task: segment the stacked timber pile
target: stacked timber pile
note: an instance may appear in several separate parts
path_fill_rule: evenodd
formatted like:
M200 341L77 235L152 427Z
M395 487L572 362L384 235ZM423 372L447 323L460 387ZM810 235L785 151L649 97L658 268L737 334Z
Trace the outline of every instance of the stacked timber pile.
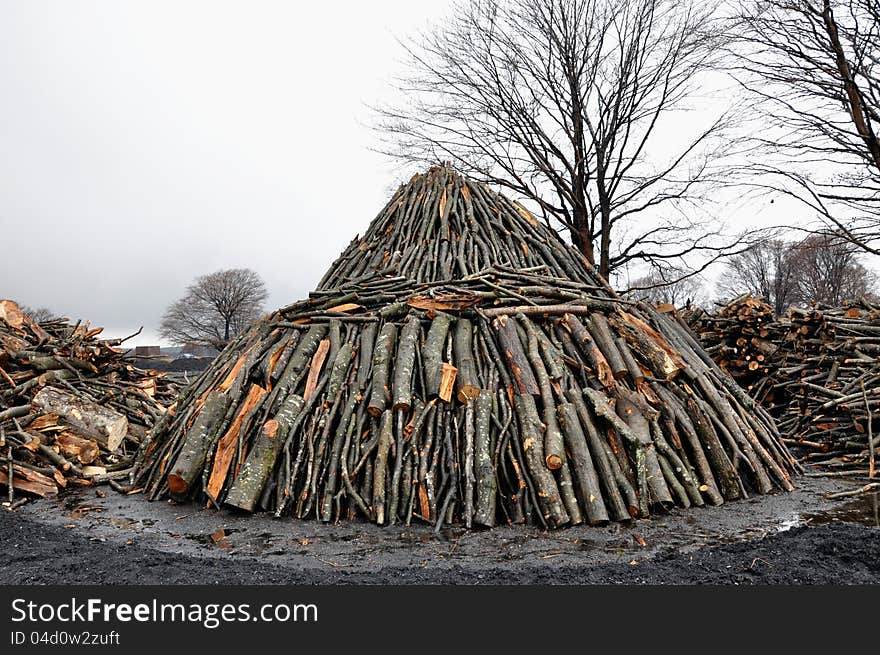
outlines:
M126 360L118 347L122 340L98 340L102 328L90 329L88 324L69 325L65 318L38 323L23 315L15 302L0 299L0 484L6 489L5 500L13 506L31 497L53 494L69 485L89 485L125 477L137 447L148 431L174 401L178 389L154 372L138 369Z
M714 315L692 315L689 321L714 359L749 390L750 394L777 419L780 431L805 452L804 460L874 478L875 460L880 454L880 440L875 434L880 422L880 308L863 300L838 308L791 308L787 317L768 320L766 312L760 310L758 319L743 308L760 306L760 301L750 298L734 301ZM757 356L751 348L756 335L758 339L770 343L756 351L766 356L755 371L739 364ZM750 335L744 343L740 338Z
M401 186L361 239L356 237L309 296L255 324L228 347L181 397L176 411L165 416L142 447L132 481L152 498L195 499L211 504L326 521L360 517L384 524L413 521L471 526L529 522L549 527L630 519L663 507L713 504L791 487L790 475L797 469L768 416L712 362L689 332L667 315L616 296L576 251L516 203L445 168L435 168Z
M787 320L788 334L784 342L788 355L778 368L775 385L768 392L774 395L781 428L793 435L799 445L813 452L806 455L805 460L819 462L828 467L875 476L875 460L880 454L880 440L875 433L880 423L880 309L864 301L839 308L802 310L792 309Z
M731 374L740 386L754 396L759 395L764 391L768 381L775 375L781 341L787 336L787 330L776 321L773 310L770 305L760 299L746 295L739 297L720 307L715 314L709 314L697 307L683 312L684 319L698 335L706 351L721 368Z

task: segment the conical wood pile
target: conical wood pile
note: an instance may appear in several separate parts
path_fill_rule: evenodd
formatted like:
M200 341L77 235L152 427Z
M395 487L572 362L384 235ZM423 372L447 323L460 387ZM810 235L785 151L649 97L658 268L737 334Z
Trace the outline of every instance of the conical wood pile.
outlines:
M227 348L184 395L141 450L134 482L154 498L192 499L325 521L361 517L383 524L417 521L471 526L529 522L549 527L630 519L662 507L712 504L791 487L790 476L797 468L767 415L706 355L687 328L670 315L619 298L573 248L517 204L445 168L434 168L401 186L364 235L350 244L308 299L282 309L256 324Z

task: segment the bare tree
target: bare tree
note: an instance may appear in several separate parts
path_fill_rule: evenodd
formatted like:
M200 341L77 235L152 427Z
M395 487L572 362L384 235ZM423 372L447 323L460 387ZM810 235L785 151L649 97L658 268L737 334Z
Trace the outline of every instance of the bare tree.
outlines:
M739 6L737 51L741 82L759 99L761 108L760 140L768 157L760 167L762 173L773 173L772 177L763 176L757 185L782 192L807 204L832 232L868 252L880 255L880 48L880 3L876 0L746 0Z
M23 305L19 307L23 314L29 317L34 321L38 323L51 320L58 317L58 314L46 307L31 307Z
M876 276L865 268L858 260L858 251L850 242L831 234L821 234L808 237L793 247L790 257L796 283L798 301L802 304L807 305L818 303L837 306L848 300L857 300L862 297L872 296L876 283Z
M691 132L672 119L695 102L701 76L715 66L724 30L719 30L711 4L688 0L462 0L455 5L448 20L407 47L412 59L410 73L398 81L406 104L378 108L384 152L408 162L429 163L448 161L469 174L508 189L535 206L549 224L560 224L569 231L573 242L604 277L631 262L661 263L673 259L678 266L686 256L715 258L729 247L715 224L707 230L708 217L701 212L707 188L720 184L719 167L731 115L723 110L705 125L693 124ZM672 133L685 133L676 148Z
M702 305L708 301L705 284L705 279L701 276L676 267L654 268L644 276L636 279L632 282L627 295L652 303L669 303L677 307L684 307L693 304Z
M726 297L738 296L745 293L765 298L771 305L777 315L784 314L791 305L808 306L817 303L839 306L843 301L873 296L877 277L859 261L859 250L844 237L828 233L812 235L798 242L779 240L769 240L755 245L747 251L730 258L719 286Z
M798 298L798 290L790 243L781 239L768 239L754 244L747 250L733 256L728 260L719 284L722 294L729 297L735 297L746 293L767 299L777 315L783 314Z
M227 269L199 277L188 287L184 296L170 305L161 321L159 334L173 343L182 344L189 343L212 346L220 351L235 336L262 313L264 302L268 295L264 283L257 273L250 269Z

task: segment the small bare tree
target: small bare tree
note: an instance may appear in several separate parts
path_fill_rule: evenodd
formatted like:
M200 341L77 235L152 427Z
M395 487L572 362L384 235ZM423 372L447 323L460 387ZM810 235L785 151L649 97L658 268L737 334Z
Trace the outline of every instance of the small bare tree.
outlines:
M800 241L770 240L756 244L747 251L730 258L719 286L726 298L747 293L765 298L771 305L777 315L784 314L791 305L808 306L817 303L837 306L848 300L872 297L877 277L859 261L860 250L844 237L829 233L811 235Z
M849 241L831 234L817 234L808 237L793 247L790 258L796 284L798 302L804 305L819 303L837 307L846 301L873 295L876 284L876 276L858 261L858 250Z
M759 172L772 174L759 180L758 186L782 192L807 204L838 238L842 237L869 253L880 254L880 56L880 3L876 0L742 0L738 17L739 35L735 49L739 59L739 79L760 101L757 105L762 108L759 141L765 148L766 156Z
M58 317L58 315L50 309L46 307L32 307L21 305L20 309L23 314L29 317L34 321L38 323L51 320Z
M700 211L708 187L722 184L718 172L731 115L723 110L711 121L692 130L671 121L676 114L688 110L699 94L701 75L714 68L724 31L718 29L712 4L688 0L461 0L454 5L450 19L408 46L412 72L398 81L406 104L378 108L384 152L407 162L423 164L449 161L466 173L506 188L535 206L549 223L567 228L574 243L605 278L631 262L680 264L685 257L715 258L728 248L715 223ZM671 134L685 134L677 143Z
M727 261L725 269L718 286L722 294L728 297L735 297L746 293L767 299L777 315L783 314L798 298L797 282L792 257L792 247L790 243L781 239L768 239L754 244L747 250L733 256Z
M702 276L679 268L654 268L645 276L635 279L631 284L627 295L652 303L669 303L677 307L686 307L692 304L703 305L709 300L706 293L705 280Z
M173 343L207 345L221 350L252 321L259 317L263 310L263 303L268 295L264 283L257 273L250 269L227 269L199 277L188 287L184 296L170 305L161 321L159 334Z

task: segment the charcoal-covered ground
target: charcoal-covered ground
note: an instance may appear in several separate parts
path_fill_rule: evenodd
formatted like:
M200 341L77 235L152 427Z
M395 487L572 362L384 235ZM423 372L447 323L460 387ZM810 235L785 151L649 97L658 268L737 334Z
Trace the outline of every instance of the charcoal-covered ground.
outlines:
M383 528L360 522L332 525L210 511L193 506L145 502L142 497L110 494L102 499L92 490L52 501L35 502L14 512L0 511L0 540L4 554L0 583L135 583L300 584L349 583L361 584L612 583L688 584L880 583L880 533L876 495L841 502L825 500L824 494L840 487L839 483L803 478L796 493L756 498L720 507L682 511L626 526L583 527L547 532L520 526L478 532L450 529L435 534L429 526L399 526Z

